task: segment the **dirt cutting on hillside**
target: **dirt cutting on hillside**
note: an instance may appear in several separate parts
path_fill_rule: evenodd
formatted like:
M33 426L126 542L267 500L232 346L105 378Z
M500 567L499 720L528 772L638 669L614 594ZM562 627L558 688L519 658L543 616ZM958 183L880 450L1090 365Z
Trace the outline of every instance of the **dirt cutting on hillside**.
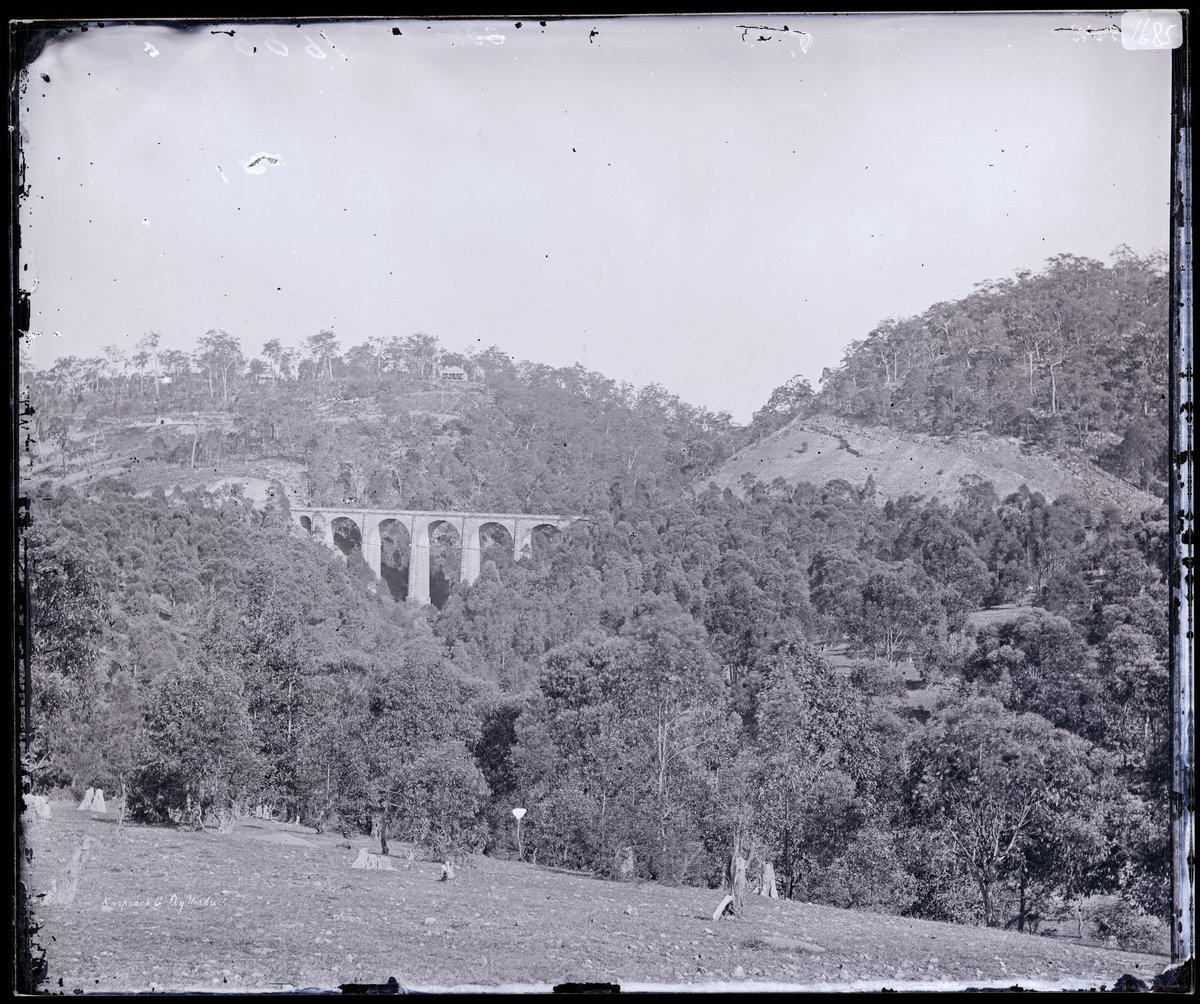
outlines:
M797 420L740 452L695 487L700 490L711 481L722 487L739 488L743 477L750 475L768 486L778 477L792 484L804 481L820 486L839 478L858 488L871 476L881 497L895 499L907 494L944 498L953 498L963 477L977 476L993 483L1001 498L1025 484L1050 500L1068 494L1095 506L1113 504L1132 514L1157 505L1155 498L1079 457L1055 457L1014 440L978 432L943 438L861 423L826 414Z

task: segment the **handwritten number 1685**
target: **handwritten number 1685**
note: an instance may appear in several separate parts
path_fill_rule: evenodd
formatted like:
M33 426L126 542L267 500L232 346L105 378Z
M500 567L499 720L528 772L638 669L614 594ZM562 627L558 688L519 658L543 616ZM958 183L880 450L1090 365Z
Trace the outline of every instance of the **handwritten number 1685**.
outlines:
M1165 24L1160 20L1152 18L1140 18L1137 22L1134 35L1134 41L1140 45L1149 45L1155 47L1170 47L1174 44L1171 39L1171 31L1177 27L1175 24Z

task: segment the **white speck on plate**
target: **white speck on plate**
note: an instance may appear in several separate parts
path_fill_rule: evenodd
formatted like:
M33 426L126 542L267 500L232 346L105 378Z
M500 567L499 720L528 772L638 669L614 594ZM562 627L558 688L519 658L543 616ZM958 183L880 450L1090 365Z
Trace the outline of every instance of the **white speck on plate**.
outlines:
M156 57L159 55L159 51L151 42L147 42L143 50L152 57Z

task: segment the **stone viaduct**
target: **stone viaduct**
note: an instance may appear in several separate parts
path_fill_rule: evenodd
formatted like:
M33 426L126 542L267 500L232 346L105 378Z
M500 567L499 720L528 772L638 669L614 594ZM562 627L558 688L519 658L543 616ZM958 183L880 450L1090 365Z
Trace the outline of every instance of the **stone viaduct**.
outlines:
M474 583L480 572L480 530L492 524L506 529L513 542L514 559L518 560L532 552L533 531L541 527L563 529L580 517L537 514L512 514L414 511L291 506L292 520L312 536L321 538L326 545L336 549L333 524L338 520L350 521L359 532L364 559L376 577L381 577L382 559L381 531L385 523L399 524L408 531L410 552L408 583L408 600L424 604L430 603L430 547L432 534L439 525L446 524L457 530L461 548L460 580Z

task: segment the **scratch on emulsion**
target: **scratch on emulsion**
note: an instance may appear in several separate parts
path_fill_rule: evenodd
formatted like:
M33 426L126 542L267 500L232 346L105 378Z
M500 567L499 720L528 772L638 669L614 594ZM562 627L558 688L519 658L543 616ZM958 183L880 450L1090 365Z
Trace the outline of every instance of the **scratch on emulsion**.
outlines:
M264 174L268 167L280 164L283 159L278 155L260 152L242 165L246 173L258 175Z
M322 39L345 61L349 61L349 57L336 46L326 35L323 30L318 33ZM397 30L396 34L400 34Z
M785 37L794 38L803 53L807 53L812 45L813 37L810 33L800 30L792 30L786 24L779 28L774 28L769 26L737 25L737 27L742 29L741 41L748 41L748 35L750 31L771 32L771 35L760 35L750 41L764 42L773 41L782 41Z

